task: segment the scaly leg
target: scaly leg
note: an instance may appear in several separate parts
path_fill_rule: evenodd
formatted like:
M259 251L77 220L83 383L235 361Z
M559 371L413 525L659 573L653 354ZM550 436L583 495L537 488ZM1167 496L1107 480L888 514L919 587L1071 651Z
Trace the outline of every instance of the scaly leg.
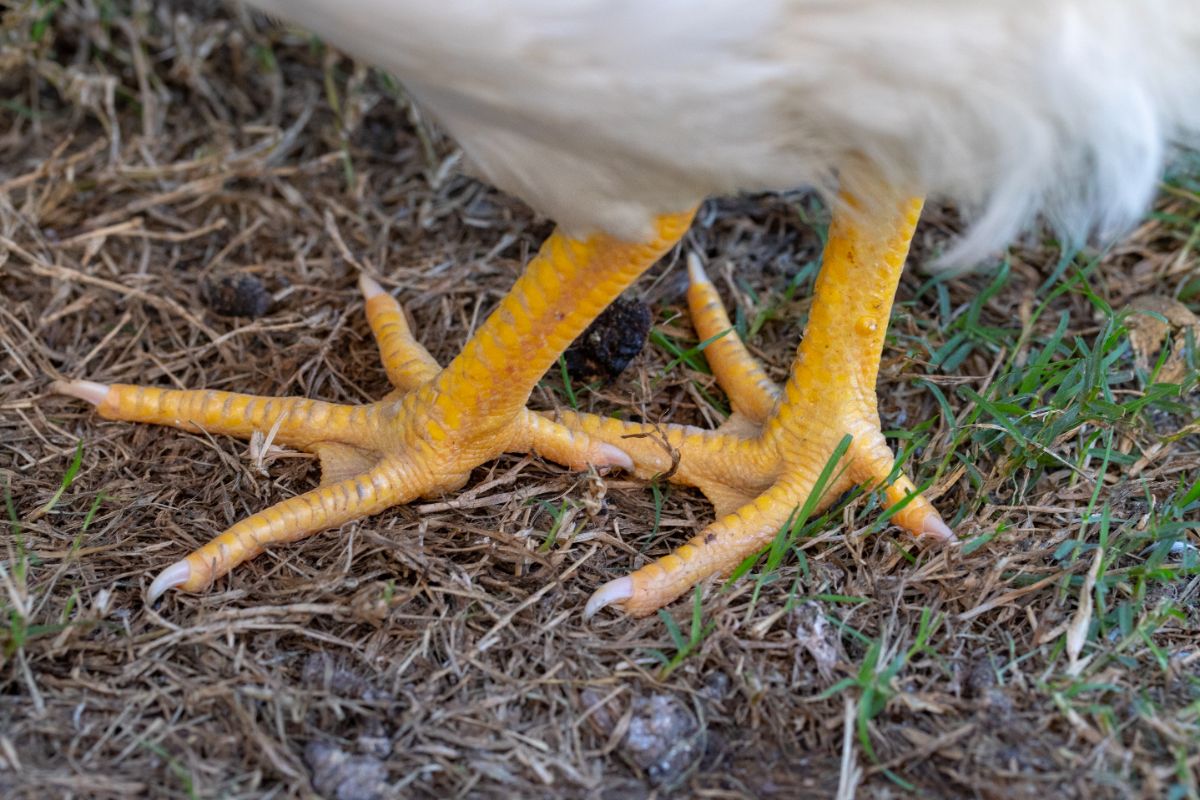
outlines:
M241 521L159 575L148 590L151 601L173 586L195 592L273 544L292 541L422 496L435 496L462 487L474 467L507 451L535 451L571 466L632 467L631 459L619 448L567 429L524 408L532 388L574 338L616 297L685 233L692 213L658 217L652 241L630 244L600 234L580 241L555 231L508 294L453 361L443 370L412 337L399 306L376 284L365 277L361 282L370 323L378 341L387 373L397 390L382 401L364 406L339 405L300 398L272 398L213 391L180 391L83 381L55 382L55 390L92 402L103 417L248 437L255 431L276 430L275 441L318 454L322 469L322 485Z
M611 603L636 617L654 612L709 575L728 573L744 559L767 545L812 491L822 470L846 433L852 436L851 446L818 504L822 509L852 485L882 486L889 505L905 504L891 519L914 535L948 542L955 537L938 513L904 474L888 482L896 462L881 433L875 394L877 372L893 299L922 203L860 176L835 212L807 327L786 386L780 394L733 334L714 341L706 354L736 413L716 432L675 425L657 427L568 412L559 416L565 425L620 447L633 456L637 476L647 478L673 470L671 481L700 488L714 504L718 519L672 553L600 588L587 604L588 615ZM728 319L698 261L691 262L689 301L702 340L729 328ZM864 191L871 191L871 206L854 201Z

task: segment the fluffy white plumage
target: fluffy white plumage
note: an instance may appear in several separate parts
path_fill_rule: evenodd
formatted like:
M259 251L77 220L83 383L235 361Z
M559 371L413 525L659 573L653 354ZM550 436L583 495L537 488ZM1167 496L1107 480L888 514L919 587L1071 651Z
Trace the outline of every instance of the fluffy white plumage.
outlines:
M1172 143L1200 137L1200 4L1193 0L909 0L436 0L251 0L254 6L314 31L344 50L393 72L454 135L483 176L577 234L599 229L631 239L646 235L652 215L686 210L708 195L833 185L838 167L855 158L866 157L895 184L971 209L973 223L947 260L972 263L1004 245L1043 211L1068 239L1118 232L1145 210Z

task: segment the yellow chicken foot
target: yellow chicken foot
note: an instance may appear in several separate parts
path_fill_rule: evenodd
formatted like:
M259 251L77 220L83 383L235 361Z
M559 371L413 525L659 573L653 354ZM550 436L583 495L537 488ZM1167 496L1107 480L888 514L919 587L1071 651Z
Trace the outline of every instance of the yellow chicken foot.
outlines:
M689 426L636 424L566 411L558 416L565 425L622 448L634 458L636 475L646 478L669 473L672 482L699 488L713 503L718 519L674 552L600 588L588 602L586 615L612 604L637 617L654 612L711 574L725 574L769 543L811 493L823 469L846 434L853 440L816 506L823 509L852 485L882 486L889 505L905 504L891 519L917 537L953 542L955 534L903 473L888 483L896 461L880 430L874 387L893 298L923 201L904 197L875 181L853 186L854 196L871 190L872 204L859 204L847 188L834 215L806 331L782 393L767 377L734 334L721 337L706 347L705 355L732 404L734 415L715 432ZM689 305L697 331L702 341L729 329L729 320L698 260L690 259Z
M360 282L385 369L396 390L379 402L358 407L299 398L271 398L215 391L180 391L128 385L105 385L88 381L56 381L54 390L92 402L102 417L245 437L274 429L276 442L318 455L323 477L318 488L281 502L238 523L156 576L147 594L151 602L173 587L196 592L271 545L296 540L423 496L435 496L461 488L473 468L505 452L535 452L571 467L633 467L620 446L598 441L524 409L532 388L576 336L616 297L685 233L692 213L659 216L652 241L634 244L598 234L581 241L555 231L511 290L450 365L443 370L412 336L400 307L376 282L364 277Z

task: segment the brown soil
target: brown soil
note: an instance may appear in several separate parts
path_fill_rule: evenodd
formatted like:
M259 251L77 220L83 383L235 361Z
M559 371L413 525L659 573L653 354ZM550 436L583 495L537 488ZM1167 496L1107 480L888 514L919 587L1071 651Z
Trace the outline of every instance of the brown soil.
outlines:
M48 392L58 376L363 402L388 390L354 284L360 269L381 277L407 307L419 338L445 362L505 291L551 226L514 201L458 173L460 154L386 79L308 40L212 3L74 1L9 7L0 44L0 328L0 486L11 499L0 551L0 797L562 796L811 796L1066 797L1195 796L1200 672L1194 514L1181 512L1174 550L1153 562L1168 513L1200 475L1195 394L1177 394L1104 423L1103 395L1042 444L1023 443L973 401L1047 340L1068 311L1062 358L1079 342L1100 348L1106 313L1146 294L1172 294L1196 310L1197 184L1172 183L1143 227L1094 262L1084 282L1036 314L1061 254L1047 239L1013 251L1006 280L990 297L991 272L931 285L914 269L903 284L879 383L884 429L911 431L921 446L909 463L971 548L925 554L877 519L878 499L868 493L841 506L759 588L753 573L725 591L707 585L700 610L711 631L668 671L655 654L677 652L662 618L580 617L591 590L681 542L712 516L698 493L570 472L532 458L510 457L482 466L462 493L394 510L262 555L202 595L171 594L155 608L143 602L152 574L240 518L314 485L314 460L229 439L99 420L84 404ZM784 375L803 325L825 214L812 196L718 200L704 206L686 244L707 254L722 294L750 322L769 311L749 342L776 378ZM581 407L653 420L719 424L715 384L653 343L611 384L575 388ZM693 346L676 252L637 285L661 335ZM1146 395L1128 350L1096 377L1120 404ZM920 265L958 224L949 209L931 208L918 235L913 262ZM541 409L565 402L556 370L531 399ZM963 331L973 348L948 366L932 356ZM686 635L691 630L691 599L667 609ZM81 467L57 499L78 447ZM1045 402L1021 424L1058 414Z

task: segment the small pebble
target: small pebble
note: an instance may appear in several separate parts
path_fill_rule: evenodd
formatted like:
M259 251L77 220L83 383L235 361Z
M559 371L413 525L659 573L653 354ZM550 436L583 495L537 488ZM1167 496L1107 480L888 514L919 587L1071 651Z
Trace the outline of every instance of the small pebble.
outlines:
M305 748L304 758L312 773L313 788L323 797L333 800L380 800L388 794L386 766L378 759L370 756L353 756L333 744L313 739Z

